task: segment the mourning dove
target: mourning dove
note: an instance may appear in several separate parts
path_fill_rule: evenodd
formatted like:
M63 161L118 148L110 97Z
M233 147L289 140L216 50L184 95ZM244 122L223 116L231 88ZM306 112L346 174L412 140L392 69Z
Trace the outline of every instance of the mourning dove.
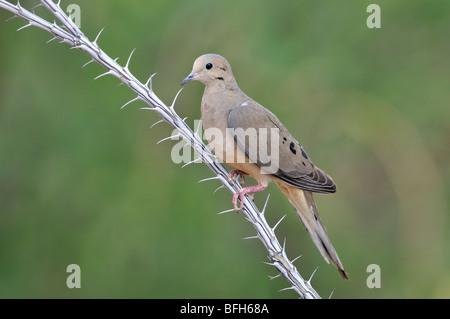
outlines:
M230 65L226 59L216 54L205 54L195 60L191 74L180 83L183 85L192 80L201 81L205 86L201 107L202 121L206 136L217 157L235 169L229 173L229 178L234 179L241 175L241 183L245 174L257 179L258 185L243 188L233 196L233 206L238 211L237 202L239 198L242 207L246 195L253 197L249 193L264 191L270 181L274 181L293 206L313 241L327 263L329 257L344 279L349 279L321 221L312 193L332 193L336 192L336 186L331 177L313 164L300 144L289 132L277 117L271 112L246 95L238 86L233 75Z

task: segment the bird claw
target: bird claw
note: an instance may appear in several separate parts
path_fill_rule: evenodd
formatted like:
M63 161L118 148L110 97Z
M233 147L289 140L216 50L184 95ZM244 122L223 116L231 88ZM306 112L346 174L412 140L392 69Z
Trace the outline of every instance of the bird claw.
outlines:
M238 211L243 208L244 202L244 196L247 195L252 200L254 200L254 196L251 194L249 194L245 193L245 189L246 188L242 189L238 192L234 194L232 202L233 202L234 210L237 211ZM240 201L240 207L239 209L237 205L237 201L238 197Z
M235 211L237 211L243 208L245 195L246 195L252 200L254 200L254 196L248 193L254 192L258 192L263 191L266 187L262 185L255 185L257 186L252 186L240 189L239 192L235 193L232 200L233 206ZM238 208L237 203L238 197L240 201L240 208Z
M229 172L228 177L228 181L236 181L239 176L241 180L240 183L242 185L246 184L245 183L245 175L249 175L248 174L240 170L238 170L236 169Z
M238 192L234 194L233 197L232 201L233 205L235 211L237 211L240 209L237 206L237 200L240 195L240 192ZM243 205L243 202L241 199L241 209Z

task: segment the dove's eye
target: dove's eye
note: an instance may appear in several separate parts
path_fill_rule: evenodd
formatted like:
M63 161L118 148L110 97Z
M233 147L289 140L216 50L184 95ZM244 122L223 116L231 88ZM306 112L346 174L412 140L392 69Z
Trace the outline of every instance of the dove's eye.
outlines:
M207 63L205 66L206 69L209 70L213 67L213 64L211 63Z

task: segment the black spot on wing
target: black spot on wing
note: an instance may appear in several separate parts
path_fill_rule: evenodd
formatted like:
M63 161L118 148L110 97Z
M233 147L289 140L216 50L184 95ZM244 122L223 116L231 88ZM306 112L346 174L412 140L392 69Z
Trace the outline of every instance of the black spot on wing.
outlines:
M301 150L302 154L305 159L308 159L308 156L302 147Z
M296 154L295 145L292 141L290 144L290 149L293 154Z

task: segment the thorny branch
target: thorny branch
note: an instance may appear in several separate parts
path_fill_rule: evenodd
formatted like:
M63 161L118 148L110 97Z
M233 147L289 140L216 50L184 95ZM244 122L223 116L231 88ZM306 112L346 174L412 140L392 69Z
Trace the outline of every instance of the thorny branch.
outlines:
M91 59L84 67L92 62L97 62L108 70L94 79L107 75L113 75L138 95L123 105L122 108L135 101L141 100L150 106L142 109L155 111L163 118L155 124L165 121L178 130L175 137L181 137L195 150L199 157L191 163L201 160L214 172L214 176L201 181L214 180L219 180L223 184L219 188L226 188L233 194L239 191L241 187L237 181L227 181L228 173L222 164L218 162L216 157L203 142L199 132L200 126L193 132L185 122L186 118L182 119L176 112L174 108L175 102L181 90L177 94L171 105L167 106L156 96L152 88L152 81L154 74L143 84L133 76L129 69L130 62L134 49L130 55L124 67L120 66L115 59L110 58L99 46L98 41L103 29L98 34L92 43L65 13L60 6L60 0L57 4L49 0L41 0L39 6L43 6L54 15L56 20L52 23L36 15L33 8L31 12L22 7L19 2L15 5L4 0L0 0L0 7L15 14L12 18L17 17L25 20L27 24L17 30L32 26L40 28L54 35L48 42L57 39L70 45L72 49L78 49L90 55ZM278 270L279 274L270 278L284 277L291 286L281 290L294 289L303 299L319 299L320 295L311 287L311 280L315 270L307 281L300 275L293 263L298 257L291 261L287 257L285 249L285 241L281 245L274 232L279 223L270 228L265 218L265 212L270 193L261 212L252 201L245 197L242 210L247 220L252 223L258 235L248 237L245 239L257 238L261 240L268 251L270 262L266 262ZM235 211L230 209L219 213L220 214Z

